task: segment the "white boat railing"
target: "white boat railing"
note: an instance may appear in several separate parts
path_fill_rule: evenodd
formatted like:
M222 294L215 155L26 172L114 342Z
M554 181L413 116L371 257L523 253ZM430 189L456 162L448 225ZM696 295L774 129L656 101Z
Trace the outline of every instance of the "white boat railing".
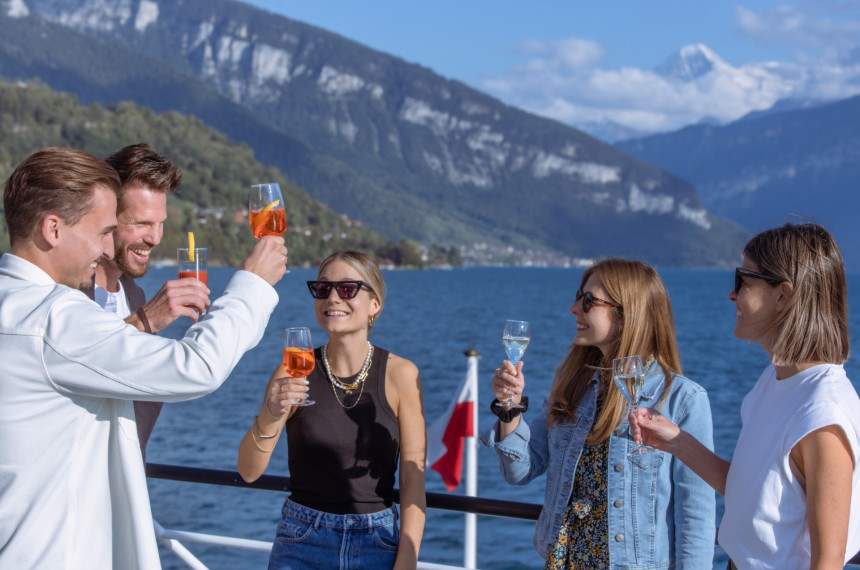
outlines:
M209 570L207 566L196 557L182 543L193 543L260 552L270 552L273 544L269 541L262 541L176 530L165 529L158 522L154 522L155 530L157 539L180 560L187 566L193 570ZM462 567L423 562L419 561L417 570L463 570Z

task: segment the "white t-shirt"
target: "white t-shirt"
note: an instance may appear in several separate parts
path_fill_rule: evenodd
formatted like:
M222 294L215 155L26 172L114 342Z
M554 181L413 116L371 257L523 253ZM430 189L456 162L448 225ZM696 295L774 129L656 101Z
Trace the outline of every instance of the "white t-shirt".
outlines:
M743 402L741 412L743 425L727 477L724 514L719 531L719 542L739 569L809 569L811 555L805 493L789 455L793 447L804 437L815 430L831 425L838 425L844 432L853 452L854 467L846 562L860 549L860 400L841 365L821 364L810 368L786 379L777 381L773 365L768 367Z
M121 282L118 282L119 290L115 293L107 291L94 283L94 301L104 309L115 314L124 319L129 316L131 312L127 297Z

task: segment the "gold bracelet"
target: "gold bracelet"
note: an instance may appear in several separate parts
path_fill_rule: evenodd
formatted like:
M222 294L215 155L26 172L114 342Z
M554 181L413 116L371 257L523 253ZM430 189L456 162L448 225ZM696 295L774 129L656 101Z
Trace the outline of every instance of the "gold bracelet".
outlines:
M252 440L255 446L260 452L267 453L272 453L277 443L276 441L274 446L271 449L266 449L261 446L258 440L258 431L256 427L256 422L252 427L251 432Z
M254 422L254 426L260 439L265 439L263 440L272 439L278 437L280 430L278 430L275 434L271 435L263 435L260 429L258 422L258 416L255 416Z

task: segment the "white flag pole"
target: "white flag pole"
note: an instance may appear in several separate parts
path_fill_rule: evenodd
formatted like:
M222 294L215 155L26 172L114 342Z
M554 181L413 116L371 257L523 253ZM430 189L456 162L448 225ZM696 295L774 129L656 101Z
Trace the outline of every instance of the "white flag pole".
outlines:
M465 438L464 445L465 483L466 481L465 495L471 497L477 497L477 448L478 442L477 438L478 430L478 361L481 354L473 348L464 353L468 357L467 372L472 386L470 392L473 404L472 423L472 437ZM464 567L468 569L476 569L477 527L477 515L473 513L465 513L464 543Z

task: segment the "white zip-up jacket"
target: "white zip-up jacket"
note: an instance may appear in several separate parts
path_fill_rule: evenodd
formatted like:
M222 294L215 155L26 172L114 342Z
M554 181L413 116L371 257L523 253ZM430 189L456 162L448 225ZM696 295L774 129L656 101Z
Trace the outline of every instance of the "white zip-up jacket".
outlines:
M7 253L0 260L0 568L41 569L160 569L143 464L134 419L132 400L179 402L212 393L223 383L244 353L259 342L278 299L274 289L255 274L238 270L203 319L189 328L184 338L178 341L143 333L98 306L79 291L57 284L35 264Z

